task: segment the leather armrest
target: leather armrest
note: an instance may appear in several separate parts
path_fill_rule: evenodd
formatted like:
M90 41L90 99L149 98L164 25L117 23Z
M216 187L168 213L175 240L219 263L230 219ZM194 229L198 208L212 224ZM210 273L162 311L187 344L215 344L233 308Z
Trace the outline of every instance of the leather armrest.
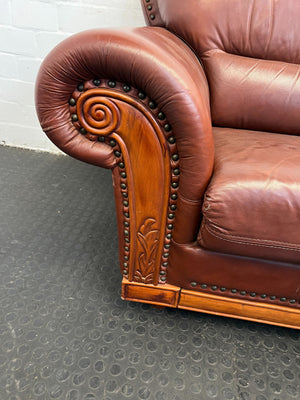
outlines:
M95 78L112 79L129 84L143 91L158 104L159 108L163 111L172 127L180 156L181 183L180 188L181 196L189 201L199 202L213 169L213 141L210 114L208 84L198 59L185 43L168 31L157 27L145 27L141 28L113 30L100 29L87 31L74 35L60 43L45 59L40 69L36 84L36 107L42 128L53 142L67 154L93 164L112 169L116 163L112 149L104 143L89 141L77 131L71 121L68 102L73 91L80 82Z

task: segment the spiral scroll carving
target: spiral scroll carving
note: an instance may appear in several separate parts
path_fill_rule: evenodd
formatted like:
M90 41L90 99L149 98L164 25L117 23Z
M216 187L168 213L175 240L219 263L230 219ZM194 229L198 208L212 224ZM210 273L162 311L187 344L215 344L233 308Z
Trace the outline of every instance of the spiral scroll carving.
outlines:
M98 135L108 135L116 129L120 119L120 111L116 104L108 98L101 95L98 90L88 90L79 97L77 104L77 111L78 119L82 127L88 132Z

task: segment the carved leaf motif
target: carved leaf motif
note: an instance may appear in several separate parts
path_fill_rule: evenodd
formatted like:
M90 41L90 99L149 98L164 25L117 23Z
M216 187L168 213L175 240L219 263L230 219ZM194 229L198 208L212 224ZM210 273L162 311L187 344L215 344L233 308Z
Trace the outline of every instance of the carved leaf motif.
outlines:
M138 269L135 274L134 280L137 282L148 283L152 283L153 281L153 273L150 274L146 276L147 277L142 276L141 272Z
M141 226L139 231L137 235L140 246L142 250L138 255L138 269L136 270L135 279L144 283L153 283L153 275L156 255L157 251L157 247L159 235L159 231L157 229L153 229L153 225L157 222L152 218L147 218Z

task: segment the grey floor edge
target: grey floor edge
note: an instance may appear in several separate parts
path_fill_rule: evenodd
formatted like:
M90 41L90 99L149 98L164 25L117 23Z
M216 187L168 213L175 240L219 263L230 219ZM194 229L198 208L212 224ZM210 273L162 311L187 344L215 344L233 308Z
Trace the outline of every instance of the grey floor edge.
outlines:
M300 399L300 347L299 332L295 330L171 309L158 310L150 306L122 301L120 297L121 276L119 272L115 213L110 171L100 169L63 156L0 146L0 244L0 400L93 400L145 399L162 400L279 400Z

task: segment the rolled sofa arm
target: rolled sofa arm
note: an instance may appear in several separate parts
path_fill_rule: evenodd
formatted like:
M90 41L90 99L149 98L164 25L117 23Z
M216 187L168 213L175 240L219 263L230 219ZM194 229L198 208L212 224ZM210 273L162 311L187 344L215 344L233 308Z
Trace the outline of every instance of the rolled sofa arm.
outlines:
M173 131L181 157L181 166L182 182L180 190L187 199L199 200L211 174L213 159L213 147L207 82L198 60L191 50L181 40L162 28L144 27L143 28L112 30L91 30L74 35L60 43L45 59L40 69L36 83L36 109L42 128L48 136L61 150L74 157L93 164L110 168L115 165L115 160L111 149L99 142L91 142L81 135L70 121L69 100L78 84L97 78L104 78L126 83L142 91L155 101L158 107L167 116Z
M213 165L213 142L207 81L198 59L185 43L168 31L157 27L145 27L132 29L112 30L93 30L80 33L67 39L60 44L47 56L42 65L36 83L36 108L42 128L49 137L61 150L74 157L98 166L112 169L117 210L121 270L125 279L143 284L167 284L168 258L172 240L183 243L195 240L200 218L203 193L211 176Z

